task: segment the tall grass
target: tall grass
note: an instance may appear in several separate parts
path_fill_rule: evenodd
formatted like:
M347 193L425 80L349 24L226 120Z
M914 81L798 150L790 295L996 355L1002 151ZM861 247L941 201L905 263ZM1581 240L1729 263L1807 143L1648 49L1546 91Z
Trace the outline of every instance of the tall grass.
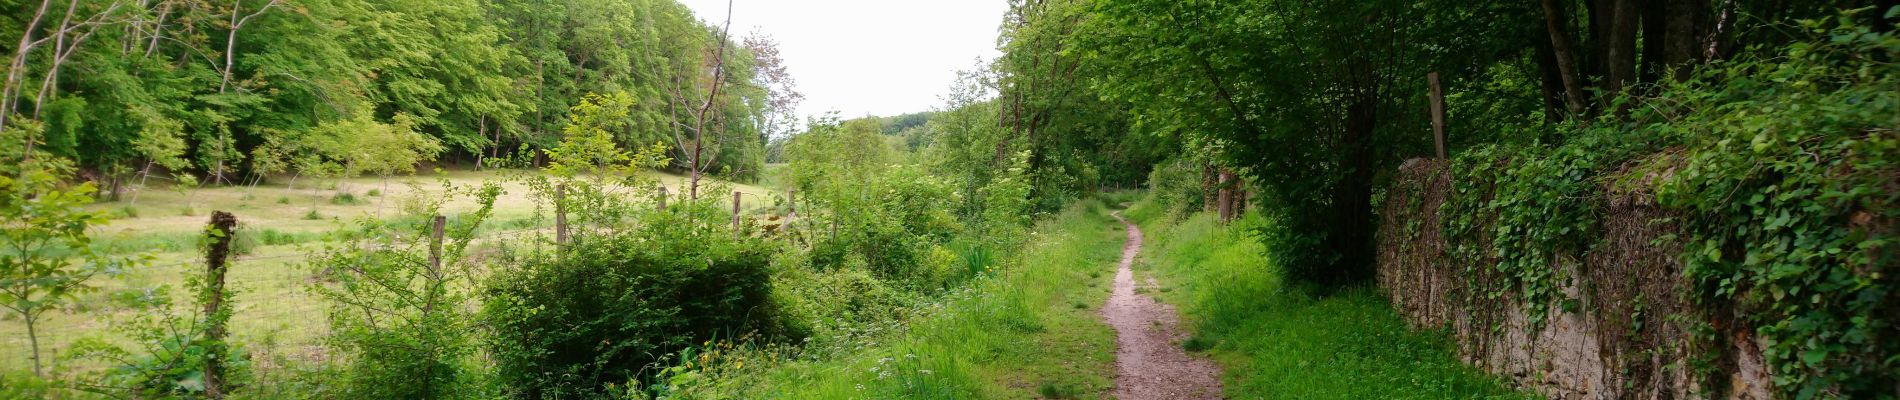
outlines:
M1502 381L1461 363L1441 332L1412 332L1372 287L1351 289L1320 299L1292 289L1282 281L1282 273L1270 267L1261 238L1253 234L1266 221L1255 214L1225 226L1206 213L1177 218L1144 201L1128 214L1139 220L1149 238L1146 258L1164 282L1180 289L1158 294L1165 300L1178 305L1194 338L1187 343L1206 349L1223 368L1226 396L1235 398L1362 399L1513 399L1534 397L1507 388Z

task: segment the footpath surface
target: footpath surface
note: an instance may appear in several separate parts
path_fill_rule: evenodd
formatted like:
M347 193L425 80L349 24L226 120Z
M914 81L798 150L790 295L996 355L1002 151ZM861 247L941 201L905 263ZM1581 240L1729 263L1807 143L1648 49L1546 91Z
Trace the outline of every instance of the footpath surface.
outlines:
M1222 391L1219 379L1219 368L1209 360L1188 355L1179 342L1186 338L1180 333L1178 317L1174 308L1136 291L1137 283L1131 267L1142 246L1143 236L1139 227L1123 218L1118 213L1114 215L1126 228L1127 236L1112 293L1102 311L1103 318L1117 332L1116 375L1113 397L1124 400L1167 399L1222 399ZM1155 285L1150 278L1149 286Z

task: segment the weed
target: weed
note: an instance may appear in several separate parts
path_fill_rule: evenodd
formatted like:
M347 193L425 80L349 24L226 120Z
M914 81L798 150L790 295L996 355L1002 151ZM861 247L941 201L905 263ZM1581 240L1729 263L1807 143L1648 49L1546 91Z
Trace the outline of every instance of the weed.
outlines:
M319 220L323 219L323 215L319 214L317 210L313 209L307 212L303 217L303 219L308 220Z
M118 209L119 218L138 218L140 211L137 207L126 205L128 206L123 206Z
M358 199L353 193L347 192L339 192L331 197L331 203L339 205L352 205L358 203Z
M283 204L285 205L290 204L291 200L288 196L279 196L276 201L277 204Z
M382 196L382 192L378 189L369 189L365 194L366 196L373 197L378 197Z

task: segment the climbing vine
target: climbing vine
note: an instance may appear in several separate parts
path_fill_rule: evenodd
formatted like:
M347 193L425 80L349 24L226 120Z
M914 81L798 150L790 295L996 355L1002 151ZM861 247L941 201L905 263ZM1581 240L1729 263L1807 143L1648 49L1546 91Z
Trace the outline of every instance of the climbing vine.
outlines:
M1494 145L1464 151L1451 166L1456 182L1442 210L1448 257L1465 268L1467 279L1481 299L1521 299L1533 324L1544 322L1552 308L1574 311L1579 303L1562 293L1569 264L1581 262L1601 237L1605 204L1611 193L1652 194L1659 205L1680 215L1683 273L1695 290L1689 297L1710 312L1687 319L1696 341L1722 341L1721 320L1738 323L1758 335L1779 396L1801 399L1820 397L1891 398L1900 372L1900 292L1894 289L1896 203L1900 203L1900 73L1900 37L1834 18L1800 23L1812 37L1757 58L1728 61L1696 72L1696 78L1655 88L1654 95L1619 103L1629 114L1561 128L1562 144ZM1699 348L1728 349L1704 342ZM1715 368L1695 368L1712 375Z

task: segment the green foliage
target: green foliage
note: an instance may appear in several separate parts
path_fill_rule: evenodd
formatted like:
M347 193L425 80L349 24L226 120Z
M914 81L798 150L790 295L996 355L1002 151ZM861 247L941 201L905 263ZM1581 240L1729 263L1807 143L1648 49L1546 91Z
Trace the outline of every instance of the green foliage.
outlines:
M1559 290L1567 264L1579 262L1596 245L1606 196L1650 196L1682 217L1667 221L1681 228L1682 261L1704 314L1682 316L1693 326L1737 320L1762 337L1776 392L1789 398L1875 397L1892 391L1900 348L1892 338L1896 292L1890 278L1893 253L1881 250L1894 244L1895 169L1900 161L1900 140L1895 137L1900 69L1891 61L1900 51L1900 38L1853 24L1846 17L1802 23L1813 38L1785 46L1776 54L1746 57L1697 72L1694 79L1660 88L1654 96L1619 99L1635 106L1626 120L1608 117L1594 123L1563 128L1564 140L1554 146L1484 146L1462 154L1451 167L1459 182L1444 209L1451 254L1489 299L1512 297L1525 300L1535 323L1553 306L1567 302ZM1699 333L1695 348L1728 349L1724 332ZM1708 379L1721 372L1705 365L1697 371ZM1494 274L1505 279L1487 286L1479 277Z
M628 177L643 169L663 166L669 161L663 158L665 147L657 142L637 153L622 150L613 139L612 132L625 129L624 121L635 104L634 100L622 92L605 95L589 94L570 110L568 125L563 130L563 138L558 146L547 151L549 161L548 172L561 177L592 176L598 183L610 176Z
M1107 228L1111 222L1100 202L1082 201L1035 226L1033 239L1011 244L993 267L968 284L936 296L910 296L887 288L861 270L810 270L798 265L796 256L781 260L774 290L800 302L787 305L788 317L802 313L798 310L820 310L808 316L824 324L803 347L787 348L768 345L700 347L666 370L651 392L657 398L912 398L924 399L1034 398L1043 382L1080 394L1105 392L1112 387L1114 335L1094 311L1073 309L1070 302L1098 304L1106 300L1106 292L1076 282L1101 281L1100 272L1112 266L1123 236Z
M94 251L88 228L106 222L104 213L89 211L83 207L92 202L92 184L62 187L51 173L29 168L20 176L0 176L0 235L0 307L18 316L26 323L36 375L43 374L35 324L43 314L76 300L80 295L97 290L87 282L99 274L117 274L142 259L111 256Z
M1515 16L1527 14L1502 5L1449 2L1256 0L1224 2L1137 0L1062 6L1022 7L1027 17L1044 19L1045 31L1069 32L1059 54L1076 56L1085 87L1112 104L1126 104L1139 136L1177 137L1181 155L1237 170L1257 192L1248 200L1280 222L1269 226L1271 260L1300 282L1339 288L1372 278L1372 191L1377 175L1405 157L1426 154L1430 136L1423 133L1425 97L1420 79L1431 71L1465 76L1504 54L1521 51ZM1075 20L1074 29L1060 29L1059 23Z
M1708 72L1707 79L1720 79L1721 85L1683 87L1663 96L1681 105L1656 113L1671 120L1644 130L1677 139L1688 149L1676 158L1657 161L1681 166L1654 189L1661 204L1686 211L1683 262L1705 305L1728 304L1765 339L1764 355L1774 372L1776 391L1792 398L1832 397L1869 398L1892 395L1900 376L1900 292L1893 276L1900 259L1891 249L1900 240L1893 223L1900 218L1900 191L1896 173L1900 167L1900 99L1899 37L1890 30L1880 34L1845 17L1802 23L1816 39L1787 46L1778 57L1757 62L1741 62Z
M811 264L820 268L866 268L883 280L906 282L920 288L940 288L958 276L950 271L954 256L940 246L965 227L949 212L959 197L944 179L927 173L920 166L900 163L901 154L879 135L875 121L857 120L840 125L827 122L815 122L808 131L796 137L786 151L792 184L816 210L800 216L811 224L808 234L812 236Z
M725 226L726 217L712 200L688 202L643 215L637 226L597 235L568 245L561 254L534 255L497 273L488 288L482 315L493 336L488 351L496 360L502 380L524 397L599 397L613 386L647 378L658 370L651 366L668 354L717 338L732 338L755 331L774 333L777 308L771 301L772 286L767 265L774 248L759 238L735 234Z
M427 203L416 216L390 221L361 218L354 230L346 231L308 263L314 274L328 279L312 284L310 289L331 303L329 344L348 357L342 388L332 395L343 397L432 399L440 398L486 398L494 395L486 385L484 367L475 359L479 342L474 328L475 276L482 270L477 260L468 256L478 228L492 215L495 199L503 193L494 183L477 188L452 187L445 181L441 196ZM432 247L433 218L442 212L443 204L457 196L471 197L478 207L446 224L438 254Z
M207 320L195 309L174 307L169 286L131 290L125 298L132 312L112 321L111 330L135 345L126 346L117 341L95 336L86 337L73 344L70 357L100 361L110 368L84 375L85 390L111 396L128 396L146 398L195 398L205 395L206 363L213 351L243 355L243 348L204 337ZM226 357L223 367L225 382L244 381L250 369L249 357ZM204 300L204 275L192 277L188 284L201 304ZM223 317L229 319L230 299L226 297Z

